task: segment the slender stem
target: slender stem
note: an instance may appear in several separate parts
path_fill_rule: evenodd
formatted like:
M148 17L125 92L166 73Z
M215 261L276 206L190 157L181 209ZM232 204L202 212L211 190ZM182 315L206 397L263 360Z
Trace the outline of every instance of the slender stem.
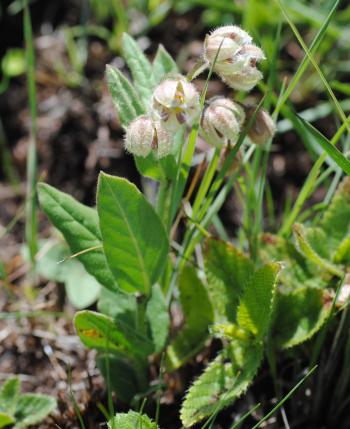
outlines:
M29 249L30 258L33 268L35 265L35 257L38 248L37 239L38 224L37 217L37 202L36 195L37 173L37 154L36 150L37 130L37 105L36 98L35 75L35 65L32 30L30 14L28 4L28 0L24 0L24 35L26 47L27 71L28 89L29 103L30 107L31 125L30 140L27 155L27 184L26 207L26 225L25 232L27 244Z

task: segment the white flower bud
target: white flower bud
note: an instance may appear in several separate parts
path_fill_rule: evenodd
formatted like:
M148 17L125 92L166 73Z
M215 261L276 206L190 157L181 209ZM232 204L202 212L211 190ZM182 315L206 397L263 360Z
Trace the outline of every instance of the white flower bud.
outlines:
M262 50L256 46L252 44L248 44L238 49L234 55L232 55L224 61L218 61L215 65L215 71L221 75L242 74L246 74L251 69L256 70L257 63L266 58Z
M271 117L264 109L260 109L257 113L255 119L253 123L248 131L248 135L251 141L256 144L260 145L264 145L267 141L273 137L276 131L276 127L275 123ZM246 107L246 113L247 117L246 122L248 124L251 117L253 117L255 111L255 107Z
M265 58L263 51L252 43L252 38L243 30L236 26L225 26L216 30L206 37L204 45L204 59L211 65L217 57L214 67L215 72L222 77L225 83L235 89L242 90L251 90L262 77L261 72L256 68L257 64Z
M182 75L171 78L169 78L161 82L155 90L153 95L152 102L153 111L162 122L167 129L172 130L176 130L179 125L186 123L191 126L200 112L199 96L194 86L190 83Z
M131 153L138 156L145 157L149 155L153 151L158 158L161 158L171 153L172 145L172 141L170 136L159 121L154 121L146 115L141 115L132 121L129 125L126 131L125 142L125 148Z
M244 91L250 91L263 77L262 73L256 68L250 67L246 67L241 73L233 74L228 75L224 74L221 75L222 80L229 86L234 89Z
M204 110L201 122L201 133L207 143L219 147L230 143L232 146L236 143L239 136L240 130L245 118L245 114L243 108L235 102L225 98L218 98L213 100Z

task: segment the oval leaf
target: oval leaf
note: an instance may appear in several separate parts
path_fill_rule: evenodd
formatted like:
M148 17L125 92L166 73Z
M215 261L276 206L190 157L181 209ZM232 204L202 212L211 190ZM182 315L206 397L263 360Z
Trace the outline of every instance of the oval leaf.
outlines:
M103 239L103 245L108 264L120 288L126 292L138 292L149 294L152 286L157 280L165 267L168 250L168 239L162 222L151 205L134 185L124 179L100 173L97 197L98 212L100 220L100 227Z

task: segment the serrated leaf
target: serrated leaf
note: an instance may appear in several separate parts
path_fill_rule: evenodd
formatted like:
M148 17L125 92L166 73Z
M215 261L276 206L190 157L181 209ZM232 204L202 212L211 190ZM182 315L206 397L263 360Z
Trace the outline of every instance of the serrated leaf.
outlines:
M152 74L154 83L157 84L164 78L164 76L170 73L176 73L179 71L176 63L171 56L166 50L162 44L160 44L157 50L156 55L152 64Z
M158 429L157 424L151 421L148 416L132 411L127 412L129 413L119 413L112 419L108 423L108 428L111 429Z
M4 382L1 387L0 392L0 411L6 414L13 415L15 411L20 392L20 381L18 377L11 377Z
M327 238L327 244L330 250L333 254L336 253L338 248L344 240L346 240L350 234L350 178L346 177L339 186L331 201L330 205L326 209L319 224L319 226L324 232Z
M284 348L289 348L299 344L311 338L322 326L330 312L331 301L325 302L324 291L313 288L302 288L289 293L278 293L276 296L276 309L272 326L272 338L277 347Z
M324 271L341 278L343 275L342 269L325 258L319 255L308 240L306 232L308 230L301 224L293 224L293 230L296 240L298 244L298 250L312 263L322 271Z
M107 64L106 72L108 88L114 103L118 112L120 123L125 129L131 121L145 112L145 110L141 102L132 85L126 77L117 69Z
M146 317L150 330L151 337L154 345L154 352L158 353L162 351L166 343L168 336L170 323L170 319L168 309L161 289L159 284L155 284L152 288L152 293L150 298L147 304L146 311Z
M186 266L179 275L179 283L180 301L185 321L184 327L178 333L167 349L166 356L166 366L168 371L172 371L178 368L184 364L203 347L205 341L208 337L208 327L214 320L213 309L206 289L198 277L194 267Z
M142 357L151 354L153 350L153 346L152 342L139 333L120 321L115 321L107 316L99 313L87 310L84 310L76 313L74 320L74 324L78 335L85 346L99 350L112 352L126 356L138 356Z
M270 322L273 306L273 302L277 278L277 275L280 269L280 265L276 263L270 263L257 270L248 280L237 311L237 320L238 324L241 328L250 332L259 339L261 339L266 335Z
M305 286L321 288L325 287L327 283L324 279L320 277L318 267L308 261L296 248L292 242L278 236L266 233L262 237L262 241L260 249L260 255L262 260L267 263L272 260L277 260L281 262L283 266L283 269L280 274L280 281L285 289L295 290L296 288L305 287Z
M197 379L189 390L186 396L181 409L181 421L185 427L190 427L201 420L214 414L230 404L245 391L251 382L255 375L262 359L263 353L263 347L261 343L252 343L240 342L236 340L231 342L229 346L221 352L215 360L211 362L202 375Z
M21 429L26 427L40 422L56 408L57 404L55 398L46 395L34 394L25 394L20 396L17 405L15 417L16 422L15 429Z
M97 279L99 283L111 290L118 290L117 285L107 265L101 242L101 235L99 229L97 211L80 203L70 196L44 183L38 183L38 193L41 206L44 211L52 223L64 236L73 254L79 254L77 257L81 262L89 273Z
M109 354L100 354L97 358L97 365L105 379L105 380L109 380L111 389L115 392L120 400L126 403L130 403L136 395L143 390L138 381L138 376L133 363L121 358L121 357Z
M120 288L127 292L141 292L147 295L161 274L165 266L168 252L168 241L164 226L152 206L138 190L135 186L126 180L101 173L99 179L97 198L101 232L102 234L104 251L110 268Z
M250 276L254 269L253 263L241 252L232 245L228 243L215 239L209 239L206 244L204 258L205 270L207 279L209 295L215 312L215 322L220 323L228 321L235 322L235 318L240 296L243 292L246 279Z
M5 412L0 412L0 429L8 426L14 423L15 423L15 421L13 417L8 414L4 413Z
M131 36L124 32L122 40L122 48L123 56L130 69L136 88L144 104L148 105L151 98L153 89L155 85L152 74L152 68L151 64L146 57L138 44Z

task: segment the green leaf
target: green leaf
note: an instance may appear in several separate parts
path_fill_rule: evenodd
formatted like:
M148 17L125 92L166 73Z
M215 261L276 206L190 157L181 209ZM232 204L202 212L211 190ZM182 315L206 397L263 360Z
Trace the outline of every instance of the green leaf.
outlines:
M155 84L152 73L152 67L150 63L135 40L131 36L124 32L122 40L122 48L123 56L129 67L137 90L144 104L148 105L150 101Z
M17 405L15 417L16 422L15 429L21 429L27 427L27 426L36 424L40 422L48 415L54 410L56 409L57 405L55 398L46 395L34 394L25 394L20 396Z
M187 394L181 409L181 421L185 427L190 427L201 420L214 414L230 404L245 391L251 382L255 375L262 359L263 353L263 347L261 343L248 343L235 340L225 349L221 352L213 362L211 362L202 375L197 379L189 390Z
M175 178L176 176L177 169L175 157L171 154L164 157L160 159L156 159L152 153L145 157L134 156L135 161L137 168L141 175L151 178L158 181L163 180Z
M151 421L148 416L132 411L127 412L129 413L119 413L108 422L108 428L111 429L158 429L157 424Z
M127 294L125 292L119 291L112 292L107 289L103 288L98 302L98 310L108 316L116 320L123 320L132 326L135 324L136 315L137 311L137 301L135 295Z
M270 263L257 270L248 280L237 311L237 321L239 326L245 330L249 331L259 339L261 339L266 335L270 322L273 306L273 301L275 293L275 289L277 280L277 275L280 269L280 265L276 263Z
M145 112L145 110L132 85L124 75L117 69L107 65L106 72L108 88L119 115L119 119L123 127L126 128L131 121Z
M308 240L306 233L307 229L301 224L293 224L293 230L296 240L298 244L298 249L307 259L321 270L341 278L343 277L343 271L341 268L319 255Z
M276 309L272 326L272 338L277 347L284 348L289 348L299 344L311 338L322 326L330 312L331 300L326 300L324 291L319 289L311 288L304 288L285 294L280 292L276 296Z
M38 189L39 199L42 208L52 223L64 236L73 254L78 254L78 258L88 272L98 280L100 284L112 290L117 290L117 285L107 265L101 242L101 235L99 229L97 211L80 203L70 196L44 183L38 183Z
M3 412L0 412L0 429L8 426L14 423L15 423L15 421L13 417Z
M340 246L344 247L344 243L350 234L350 178L346 177L339 186L333 197L331 202L325 211L319 224L319 226L324 232L327 238L326 243L332 253L336 254ZM336 262L341 262L343 258L338 256Z
M153 346L152 342L120 320L114 320L109 317L99 313L87 310L84 310L76 313L74 320L74 324L78 335L85 346L99 350L113 352L125 356L137 356L142 357L151 354L153 350Z
M15 411L20 392L20 381L18 377L11 377L5 381L1 387L0 392L0 412L7 413L5 414L13 415Z
M110 268L120 288L127 292L141 292L149 295L152 286L157 280L165 267L169 244L164 227L155 210L135 186L126 180L101 173L99 179L97 198L101 232L102 232L104 251Z
M308 122L301 117L302 116L297 115L298 119L311 134L317 142L337 164L349 177L350 175L350 161L333 145L331 143L328 139Z
M121 357L109 354L100 354L97 358L97 365L105 379L105 380L109 380L111 389L115 392L120 400L128 404L133 400L134 396L141 392L142 388L139 384L137 375L133 363L121 358Z
M163 45L160 44L157 50L157 52L152 65L152 75L154 83L157 84L164 78L164 76L170 73L176 73L179 71L176 63L171 56L166 50Z
M183 327L178 333L167 349L166 356L166 366L168 371L172 371L178 368L184 364L203 347L205 341L208 337L208 326L212 323L214 318L212 306L208 296L208 292L198 277L196 271L191 266L186 266L182 271L179 277L179 283L180 301L185 323Z
M327 283L326 279L320 277L319 269L314 264L310 262L299 252L291 241L279 236L266 233L262 235L262 240L260 248L260 256L263 261L267 263L272 260L277 260L282 262L283 268L279 276L280 282L284 287L286 289L294 290L298 288L306 286L320 288L326 287Z
M152 288L152 293L150 298L147 304L146 313L146 317L149 325L151 336L154 346L154 352L158 353L162 351L164 347L168 337L170 322L169 314L167 306L161 289L159 285L155 284Z
M95 302L99 296L101 287L95 278L86 271L84 267L76 258L72 259L65 259L69 256L68 249L63 244L59 243L50 244L50 242L45 243L50 246L47 251L40 256L37 260L36 268L36 272L48 279L63 282L65 285L67 296L69 301L75 308L80 309L86 308Z
M205 270L207 278L209 295L215 312L215 322L220 323L228 321L235 322L235 317L240 297L244 289L245 282L254 270L254 265L246 256L232 245L228 243L215 239L209 239L206 244L204 258Z

